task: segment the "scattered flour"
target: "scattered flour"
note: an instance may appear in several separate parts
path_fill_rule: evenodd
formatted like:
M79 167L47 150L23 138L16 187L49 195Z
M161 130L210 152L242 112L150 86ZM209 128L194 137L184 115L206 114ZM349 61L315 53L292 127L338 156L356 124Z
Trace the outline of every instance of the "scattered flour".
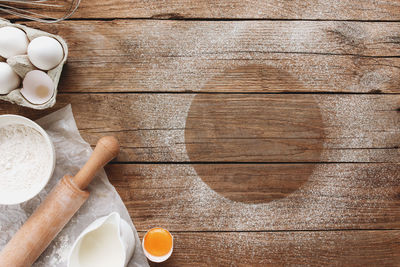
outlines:
M399 185L398 175L399 167L389 163L398 160L398 149L385 149L397 145L399 134L399 119L395 110L398 106L399 99L393 96L349 95L314 95L313 97L320 107L326 136L321 161L330 163L317 165L306 184L285 198L268 203L252 204L231 201L218 194L198 176L192 164L177 164L137 165L139 177L147 177L141 184L143 188L143 199L163 199L162 205L159 201L153 201L146 215L155 219L151 223L169 225L173 222L175 229L193 231L227 230L232 231L283 230L306 230L335 229L339 226L343 228L358 228L367 227L379 220L387 222L395 219L391 216L393 208L393 197ZM141 122L140 129L158 129L142 131L141 139L149 141L148 145L160 144L157 153L152 153L154 160L167 160L189 162L184 143L184 132L187 113L193 98L191 94L177 95L159 94L156 102L157 97L152 95L143 98L136 108L146 112L137 112Z
M230 201L217 193L205 183L190 164L138 165L139 177L143 177L143 199L159 199L151 202L145 223L166 224L181 230L237 230L241 231L260 230L291 230L369 227L374 220L394 220L391 195L399 185L398 176L399 169L394 164L352 164L343 162L392 162L398 159L396 149L385 149L397 145L399 124L396 113L390 111L397 107L398 98L394 96L330 95L315 95L316 101L320 106L326 133L326 137L321 161L331 163L319 165L304 186L284 199L262 204L248 204ZM133 84L142 91L161 92L185 91L195 93L201 91L208 80L228 70L252 64L261 64L284 70L296 77L312 91L332 91L363 92L394 87L393 70L383 64L396 65L389 59L371 59L363 56L376 55L385 29L363 23L323 22L320 27L315 27L315 22L291 22L291 28L274 21L266 26L264 22L247 21L219 23L205 22L145 21L138 27L126 27L129 39L118 40L118 44L125 49L125 54L114 58L125 62L127 57L136 64L128 81L121 89L131 88ZM131 114L135 114L137 128L133 131L127 127L117 130L134 132L135 155L143 161L176 161L189 162L184 139L186 119L194 94L160 94L138 95L131 107Z
M31 127L19 124L12 124L0 128L0 200L6 200L13 199L18 200L25 199L27 195L30 196L33 192L37 192L39 187L41 187L41 180L47 177L51 167L50 161L51 157L51 152L49 147L45 140L45 137Z

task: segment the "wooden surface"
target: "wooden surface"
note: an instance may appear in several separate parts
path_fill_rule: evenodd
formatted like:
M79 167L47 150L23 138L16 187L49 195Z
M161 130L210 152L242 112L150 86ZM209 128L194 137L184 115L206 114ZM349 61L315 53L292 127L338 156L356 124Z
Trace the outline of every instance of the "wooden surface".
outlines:
M184 92L191 91L220 92L397 92L400 81L400 22L381 23L377 22L261 21L207 21L125 20L109 21L70 21L50 26L33 23L25 23L63 36L69 45L70 53L60 88L63 92Z
M398 255L400 235L398 231L331 231L327 232L307 232L239 233L226 232L222 233L203 232L199 233L176 233L174 237L176 254L174 254L175 260L167 262L162 266L176 266L176 262L183 263L193 266L215 266L216 262L221 266L231 266L233 261L235 266L343 266L398 266L400 259ZM185 254L178 252L185 249Z
M52 25L22 22L27 25L61 35L68 42L70 54L62 75L56 107L45 111L34 111L3 102L0 106L0 114L15 113L35 119L71 103L79 130L84 138L93 145L102 135L115 134L122 144L121 154L106 169L110 180L121 195L141 236L151 227L162 226L170 230L176 239L174 253L164 266L280 266L284 265L341 266L400 266L400 181L399 177L400 101L400 1L280 1L241 1L237 0L211 1L153 1L103 0L94 2L84 1L72 20Z
M93 19L106 18L136 18L159 19L273 19L350 20L379 20L388 21L399 20L400 0L381 1L371 0L360 0L356 1L346 0L295 0L291 1L279 0L270 1L256 0L250 0L246 1L238 0L222 0L218 1L202 0L166 0L162 1L154 0L119 0L116 2L113 0L100 0L95 2L82 0L81 6L73 18L89 18ZM58 15L66 8L59 8L45 14ZM68 3L69 1L58 1Z

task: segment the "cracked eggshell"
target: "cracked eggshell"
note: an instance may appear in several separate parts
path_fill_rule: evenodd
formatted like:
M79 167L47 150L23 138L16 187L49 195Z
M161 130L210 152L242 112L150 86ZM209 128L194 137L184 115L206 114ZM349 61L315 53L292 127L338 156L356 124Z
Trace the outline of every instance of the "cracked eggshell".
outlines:
M23 81L23 87L20 92L30 103L39 105L45 103L50 100L54 93L54 84L50 77L44 72L39 70L34 70L27 73Z
M0 62L0 94L7 94L18 87L20 84L20 78L15 72L8 64L4 62Z
M29 41L26 34L23 30L13 26L6 26L0 28L0 55L5 58L7 58L18 55L26 54Z
M18 24L13 24L6 20L0 18L0 29L3 27L10 26L18 28L22 30L26 33L28 40L31 41L38 37L45 36L52 38L58 41L61 45L63 49L63 57L60 63L51 70L47 71L47 75L50 77L54 84L55 91L50 100L43 104L33 104L25 99L20 92L21 88L17 88L6 95L0 95L0 100L4 100L13 103L23 106L31 108L40 110L52 107L56 103L57 89L63 66L67 60L68 52L68 47L64 40L59 36ZM37 68L33 66L29 60L27 55L20 55L8 58L7 61L14 70L17 74L21 75L22 80L28 72L37 69ZM0 58L0 61L6 61L5 59Z

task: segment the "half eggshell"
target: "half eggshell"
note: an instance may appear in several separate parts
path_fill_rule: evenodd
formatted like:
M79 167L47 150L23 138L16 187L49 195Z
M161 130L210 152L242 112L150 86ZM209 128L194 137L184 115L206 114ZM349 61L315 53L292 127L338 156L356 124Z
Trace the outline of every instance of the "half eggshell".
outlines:
M53 95L55 90L54 84L52 80L45 72L38 70L34 70L27 73L23 81L23 87L20 92L30 103L38 105L43 104L49 101Z

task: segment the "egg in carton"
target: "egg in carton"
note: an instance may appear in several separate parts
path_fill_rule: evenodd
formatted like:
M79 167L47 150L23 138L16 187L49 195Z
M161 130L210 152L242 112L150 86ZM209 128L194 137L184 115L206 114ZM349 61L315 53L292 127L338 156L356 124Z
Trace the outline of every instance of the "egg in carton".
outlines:
M63 66L67 60L68 52L68 48L66 42L59 36L18 24L14 24L4 19L0 19L0 28L9 26L17 28L23 31L26 35L29 42L30 43L36 38L45 36L46 37L54 38L61 46L63 50L63 56L61 61L54 67L47 71L36 67L32 64L27 54L16 55L6 58L0 56L0 62L6 62L23 81L28 75L37 77L30 77L34 84L41 83L50 83L53 85L54 91L49 100L44 103L33 103L32 99L28 100L21 92L22 88L17 88L4 94L4 92L0 93L0 100L3 100L23 106L35 109L44 109L52 107L56 102L57 89ZM40 70L44 71L48 75L44 75ZM41 74L46 77L40 77ZM21 87L25 82L21 83ZM35 69L37 73L33 72Z

